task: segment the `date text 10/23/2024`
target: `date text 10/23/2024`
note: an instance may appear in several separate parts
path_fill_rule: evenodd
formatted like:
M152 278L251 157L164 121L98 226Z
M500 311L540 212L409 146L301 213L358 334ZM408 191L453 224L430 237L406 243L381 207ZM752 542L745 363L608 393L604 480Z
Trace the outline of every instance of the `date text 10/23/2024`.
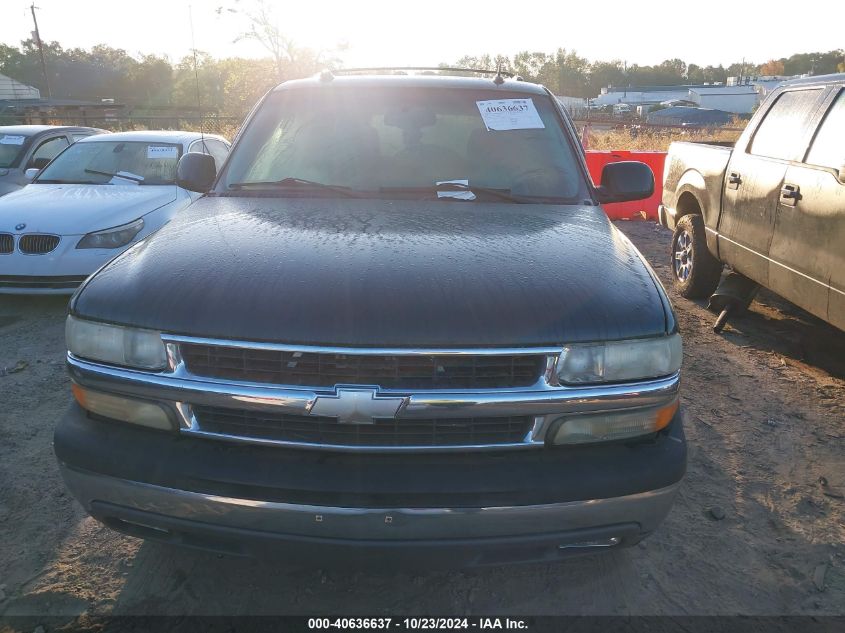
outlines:
M528 628L527 622L523 619L501 618L438 618L432 617L394 618L308 618L308 630L344 629L349 630L388 630L392 629L407 630L445 630L449 629L462 630L524 630Z

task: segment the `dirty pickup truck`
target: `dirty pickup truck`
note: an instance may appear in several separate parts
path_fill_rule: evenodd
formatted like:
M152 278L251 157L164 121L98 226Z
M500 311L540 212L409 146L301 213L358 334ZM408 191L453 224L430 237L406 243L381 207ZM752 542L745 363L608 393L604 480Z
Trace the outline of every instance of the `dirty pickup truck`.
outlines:
M693 143L672 143L667 157L659 215L661 223L674 231L671 252L674 280L679 293L688 298L725 297L740 304L749 302L759 284L841 329L845 329L845 74L800 79L785 84L768 96L733 148ZM717 290L725 263L741 281ZM731 305L723 300L716 307Z
M75 401L57 427L54 446L66 484L93 517L128 534L232 554L253 555L276 549L309 562L350 560L457 566L558 559L572 553L630 546L655 530L668 512L686 468L686 449L679 406L681 343L673 310L658 280L633 245L607 220L601 202L647 198L655 185L648 166L633 162L607 165L598 188L589 177L574 127L551 93L540 86L501 77L324 73L314 78L284 83L267 94L245 123L218 178L211 157L188 152L178 163L178 184L206 194L178 218L92 275L71 299L67 324L68 363Z

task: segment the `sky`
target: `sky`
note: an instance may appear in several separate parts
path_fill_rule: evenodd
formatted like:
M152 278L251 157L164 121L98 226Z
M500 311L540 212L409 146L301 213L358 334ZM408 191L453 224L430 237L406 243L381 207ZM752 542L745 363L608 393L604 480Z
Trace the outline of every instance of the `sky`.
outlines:
M651 65L672 57L703 66L733 63L742 59L757 63L802 52L823 51L845 47L845 5L827 0L801 0L784 13L773 2L722 0L691 2L664 0L657 2L602 0L578 3L508 0L428 0L416 4L399 0L302 0L268 3L275 11L281 30L301 46L330 50L344 43L348 48L341 58L347 67L362 66L436 65L441 62L453 62L466 54L500 53L510 56L522 50L553 52L560 46L592 60L622 59L629 64ZM254 41L233 42L246 25L242 17L216 8L254 6L254 0L150 0L124 3L111 0L37 0L38 20L43 41L58 40L63 47L89 47L101 43L127 50L130 54L155 53L178 60L192 49L189 13L193 15L196 48L218 56L261 57L265 53ZM32 33L31 0L3 0L0 43L16 45ZM784 26L789 25L789 37L784 37Z

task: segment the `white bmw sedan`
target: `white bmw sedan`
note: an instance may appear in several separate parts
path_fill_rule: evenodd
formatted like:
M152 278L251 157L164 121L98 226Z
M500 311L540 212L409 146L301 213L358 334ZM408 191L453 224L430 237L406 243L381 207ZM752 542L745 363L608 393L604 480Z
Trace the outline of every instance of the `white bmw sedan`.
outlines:
M220 136L178 131L138 131L92 136L79 141L65 150L40 172L28 186L0 198L0 293L60 294L71 293L92 273L134 243L155 232L200 195L178 187L175 183L177 162L185 152L199 152L212 155L219 170L229 151L230 144Z

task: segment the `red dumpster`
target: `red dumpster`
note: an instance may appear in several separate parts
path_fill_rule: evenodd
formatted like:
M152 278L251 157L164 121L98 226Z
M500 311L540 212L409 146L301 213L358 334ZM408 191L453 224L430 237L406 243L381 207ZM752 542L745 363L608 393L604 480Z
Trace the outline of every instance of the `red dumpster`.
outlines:
M611 162L628 161L639 161L647 164L653 170L655 181L655 187L654 194L648 199L629 202L602 205L610 219L646 219L657 220L657 209L662 197L662 181L666 152L658 151L632 151L622 150L616 151L586 150L587 165L594 184L599 185L604 166Z

